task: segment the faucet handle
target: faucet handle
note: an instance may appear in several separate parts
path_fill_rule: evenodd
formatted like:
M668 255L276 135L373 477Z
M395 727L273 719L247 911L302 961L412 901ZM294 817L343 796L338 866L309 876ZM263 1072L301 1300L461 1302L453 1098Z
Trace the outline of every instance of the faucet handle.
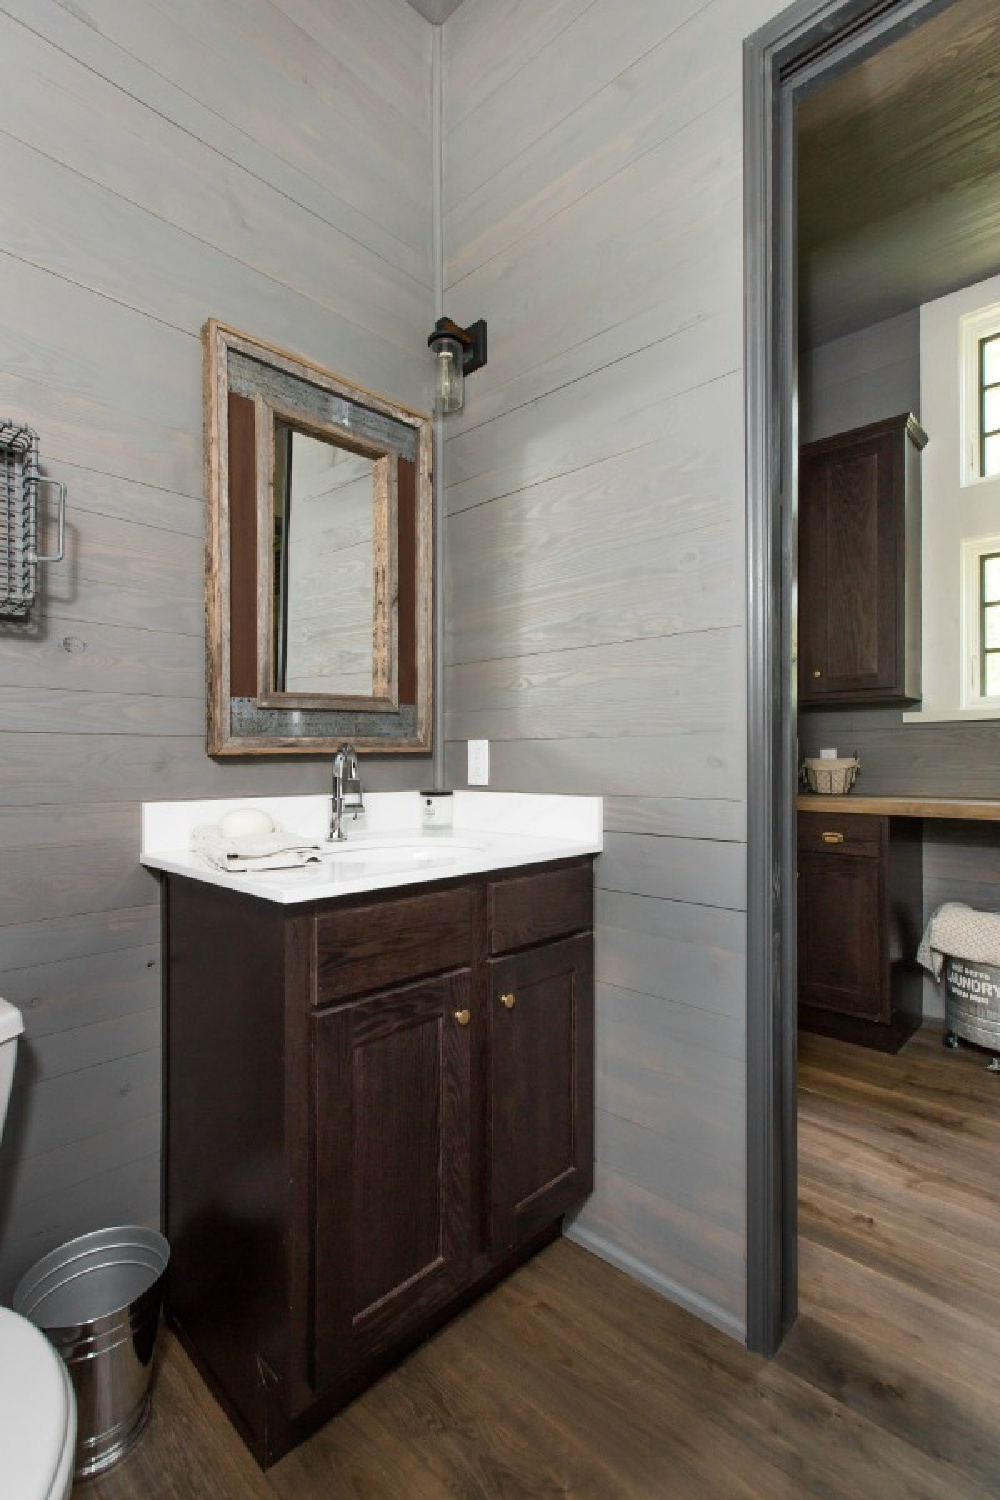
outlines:
M357 754L353 747L348 744L343 744L338 751L335 763L335 771L339 771L341 790L342 804L345 810L352 809L356 818L358 811L364 811L363 788L358 768Z
M344 778L342 792L343 806L345 810L350 809L354 811L356 816L358 812L364 811L363 788L360 778Z

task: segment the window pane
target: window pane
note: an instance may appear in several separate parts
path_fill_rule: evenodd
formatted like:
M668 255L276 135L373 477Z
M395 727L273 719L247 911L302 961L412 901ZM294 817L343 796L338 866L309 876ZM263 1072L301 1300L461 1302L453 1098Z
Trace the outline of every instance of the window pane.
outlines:
M983 446L984 450L983 460L983 476L987 477L1000 474L1000 433L985 438Z
M1000 554L993 554L982 557L983 573L983 602L988 603L1000 601Z
M985 433L1000 431L1000 386L984 391L983 410L983 424Z
M981 342L982 355L983 385L990 385L1000 383L1000 336L994 336Z
M985 675L985 695L991 697L1000 696L1000 652L987 655L985 659L986 668Z
M1000 605L986 606L984 613L984 645L989 650L1000 650Z

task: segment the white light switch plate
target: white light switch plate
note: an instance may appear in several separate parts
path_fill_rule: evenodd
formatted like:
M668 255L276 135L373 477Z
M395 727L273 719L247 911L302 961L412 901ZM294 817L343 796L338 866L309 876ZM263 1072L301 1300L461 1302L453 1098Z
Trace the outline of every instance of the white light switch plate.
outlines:
M489 740L469 740L468 745L468 769L467 778L469 786L487 786L489 782Z

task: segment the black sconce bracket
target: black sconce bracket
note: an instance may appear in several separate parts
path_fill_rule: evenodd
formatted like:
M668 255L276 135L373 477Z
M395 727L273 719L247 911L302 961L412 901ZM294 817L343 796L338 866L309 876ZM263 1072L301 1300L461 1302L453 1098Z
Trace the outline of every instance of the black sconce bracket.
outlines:
M428 338L428 346L432 347L439 338L452 338L461 344L463 352L463 374L467 376L483 367L487 364L487 325L484 319L477 320L465 328L458 325L451 319L444 317L436 322L434 330Z

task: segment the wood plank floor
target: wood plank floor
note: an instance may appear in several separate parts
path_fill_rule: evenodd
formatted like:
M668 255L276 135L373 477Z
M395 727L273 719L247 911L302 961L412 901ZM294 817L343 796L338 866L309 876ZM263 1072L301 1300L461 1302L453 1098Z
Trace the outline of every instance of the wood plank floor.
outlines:
M560 1496L657 1500L661 1497L862 1497L957 1500L1000 1495L1000 1077L986 1074L978 1053L945 1054L936 1032L923 1032L894 1059L812 1036L802 1036L800 1092L801 1317L777 1359L767 1364L567 1241L558 1242L454 1323L267 1475L260 1474L174 1341L164 1336L151 1426L141 1444L119 1468L75 1492L83 1500L440 1500L518 1500Z

